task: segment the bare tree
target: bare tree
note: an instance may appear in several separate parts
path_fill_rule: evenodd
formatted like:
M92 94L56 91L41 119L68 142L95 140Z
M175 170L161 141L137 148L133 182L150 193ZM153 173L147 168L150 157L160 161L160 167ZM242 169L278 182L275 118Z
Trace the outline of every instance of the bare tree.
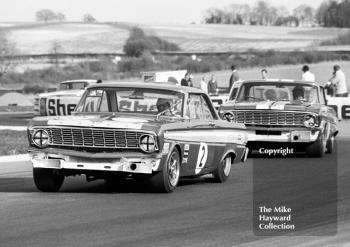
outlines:
M63 51L63 47L62 46L58 41L54 41L52 44L51 48L51 52L54 56L54 62L56 67L60 66L59 65L59 54Z
M36 20L40 22L41 21L46 22L56 20L57 18L56 14L51 10L49 9L43 9L36 12Z
M16 66L16 64L14 61L13 56L15 55L16 51L15 45L13 42L9 41L7 37L7 33L1 30L0 31L0 77L7 73L8 72Z
M268 3L264 1L258 1L256 4L256 5L253 10L253 15L255 16L257 24L260 25L268 25L269 23L270 7Z
M289 10L283 5L279 5L281 6L277 7L277 15L280 17L285 17L289 16Z
M66 17L63 13L59 12L56 14L56 19L60 22L62 22L66 20Z
M311 26L314 22L315 15L315 11L311 6L304 4L302 4L294 9L293 12L295 17L297 17L299 21L299 25L306 26Z
M89 13L85 14L84 14L83 18L83 22L86 23L95 23L98 21Z
M224 11L226 13L225 15L225 19L227 24L247 24L249 23L250 15L250 8L248 4L231 4L231 5L225 8Z

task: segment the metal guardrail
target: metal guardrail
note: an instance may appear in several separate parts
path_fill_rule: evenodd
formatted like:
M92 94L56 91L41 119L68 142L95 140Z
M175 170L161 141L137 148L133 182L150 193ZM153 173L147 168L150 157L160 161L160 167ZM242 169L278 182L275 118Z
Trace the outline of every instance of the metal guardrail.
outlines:
M294 49L287 49L273 50L269 49L265 50L257 50L251 49L239 51L156 51L151 53L154 55L159 55L176 56L183 55L188 56L195 55L199 56L214 55L240 55L257 54L261 54L269 52L284 53L298 53L314 51L317 52L328 52L346 54L350 54L350 45L344 45L342 46L329 46L309 47ZM126 56L125 53L119 52L114 53L62 53L52 54L48 53L44 54L26 54L10 56L4 56L3 58L11 60L19 60L42 59L53 59L76 58L88 58L109 57L113 58L117 56L122 57Z

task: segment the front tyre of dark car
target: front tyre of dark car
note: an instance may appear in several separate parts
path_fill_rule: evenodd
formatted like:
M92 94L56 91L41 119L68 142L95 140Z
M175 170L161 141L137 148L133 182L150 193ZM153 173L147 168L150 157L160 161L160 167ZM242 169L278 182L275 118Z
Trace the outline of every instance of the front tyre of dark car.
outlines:
M150 181L154 188L159 192L166 193L170 193L174 191L179 181L180 175L180 156L178 150L175 148L171 153L167 161L163 165L162 170L154 175L150 178Z
M326 144L327 142L325 138L324 133L320 133L319 136L316 141L310 144L306 147L306 152L309 157L323 157L325 153L326 149Z
M327 141L326 148L326 153L332 153L334 149L334 144L335 146L334 141L335 143L335 138L332 134L332 137L331 135Z
M47 192L58 192L62 185L64 180L64 176L60 171L55 169L41 168L33 168L33 174L34 182L36 186L40 191Z
M216 169L213 173L214 181L220 183L221 183L225 182L228 178L230 174L231 166L232 162L231 160L231 156L228 155L222 160Z

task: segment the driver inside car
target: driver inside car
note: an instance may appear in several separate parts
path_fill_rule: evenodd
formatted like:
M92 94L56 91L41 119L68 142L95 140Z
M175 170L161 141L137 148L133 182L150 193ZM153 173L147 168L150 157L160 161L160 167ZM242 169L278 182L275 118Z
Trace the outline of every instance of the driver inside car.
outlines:
M296 86L293 90L293 99L296 100L304 100L304 88L301 86Z
M164 112L164 115L171 115L170 109L171 107L170 103L168 99L159 98L157 101L156 105L158 112L158 114L162 112ZM166 112L165 113L165 111L168 111Z

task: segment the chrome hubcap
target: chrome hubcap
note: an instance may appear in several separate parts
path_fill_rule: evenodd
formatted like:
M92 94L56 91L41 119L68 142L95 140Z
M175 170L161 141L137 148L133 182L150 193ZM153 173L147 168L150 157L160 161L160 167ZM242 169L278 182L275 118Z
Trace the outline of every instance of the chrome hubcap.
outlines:
M231 157L227 157L222 161L223 169L225 176L229 176L231 168Z
M169 177L169 181L172 186L176 186L178 182L179 176L179 164L178 159L174 158L174 154L169 161L168 173Z

